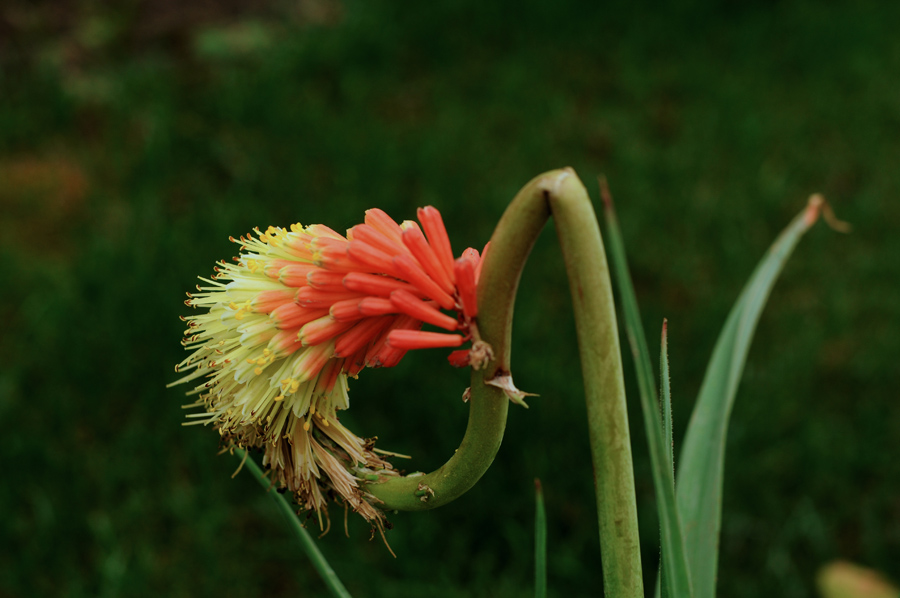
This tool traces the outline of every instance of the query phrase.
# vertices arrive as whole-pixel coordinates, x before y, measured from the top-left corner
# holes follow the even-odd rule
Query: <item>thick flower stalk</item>
[[[480,341],[474,319],[477,315],[476,288],[483,256],[470,247],[456,260],[438,209],[429,207],[418,209],[419,224],[409,221],[398,224],[378,208],[366,211],[365,222],[348,230],[346,237],[323,225],[275,227],[235,240],[242,249],[233,263],[221,261],[197,293],[188,293],[187,305],[204,311],[184,318],[188,325],[183,343],[191,353],[175,370],[189,373],[174,384],[196,381],[197,401],[189,406],[204,408],[204,412],[189,415],[193,423],[216,426],[226,447],[261,448],[273,482],[292,493],[302,508],[325,515],[330,498],[342,502],[379,527],[384,519],[376,498],[363,489],[363,482],[398,475],[371,440],[361,439],[340,423],[336,412],[349,407],[348,377],[354,377],[365,367],[392,367],[412,348],[459,347],[471,339],[475,350],[459,349],[449,356],[453,366],[481,365],[491,353]],[[432,325],[447,332],[422,331],[423,324]]]

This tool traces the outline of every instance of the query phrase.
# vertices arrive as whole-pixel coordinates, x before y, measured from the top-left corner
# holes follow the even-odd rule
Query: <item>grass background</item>
[[[0,540],[0,596],[319,596],[325,591],[270,502],[247,473],[230,480],[237,461],[217,454],[216,433],[182,426],[181,392],[164,388],[179,360],[183,293],[234,249],[226,239],[260,225],[322,222],[340,230],[359,222],[365,209],[377,205],[402,220],[427,203],[441,209],[456,249],[483,245],[515,190],[543,170],[571,164],[596,195],[595,175],[610,177],[648,332],[668,316],[677,444],[685,427],[713,342],[745,279],[770,242],[815,190],[823,192],[856,231],[846,238],[819,226],[803,241],[774,293],[754,343],[729,434],[719,590],[722,596],[813,596],[816,568],[834,558],[848,558],[900,578],[900,496],[898,376],[900,309],[900,70],[899,3],[697,0],[662,4],[517,1],[408,3],[310,0],[283,4],[160,0],[13,2],[0,8],[0,261],[5,290],[0,296],[0,416],[3,422]],[[428,514],[397,514],[389,537],[396,560],[352,518],[349,539],[335,530],[319,544],[352,593],[359,596],[527,596],[532,592],[533,477],[542,478],[547,502],[551,596],[599,595],[601,586],[589,460],[571,310],[560,254],[549,230],[532,253],[517,307],[513,363],[518,387],[540,394],[528,411],[513,408],[504,446],[484,480],[456,503]],[[381,446],[415,456],[414,468],[433,469],[451,454],[465,429],[464,376],[437,351],[409,355],[397,369],[366,372],[353,386],[347,425],[361,435],[379,435]],[[626,360],[646,579],[651,583],[659,550],[653,496],[631,364]]]

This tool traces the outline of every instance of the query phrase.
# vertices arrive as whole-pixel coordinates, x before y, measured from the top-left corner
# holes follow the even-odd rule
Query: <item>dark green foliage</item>
[[[330,19],[251,17],[264,25],[224,37],[200,23],[158,40],[129,12],[81,16],[70,31],[21,37],[0,70],[0,249],[4,286],[0,304],[0,417],[3,423],[0,541],[0,594],[15,596],[324,595],[325,590],[271,503],[248,474],[229,479],[237,460],[216,454],[216,433],[181,426],[180,390],[164,390],[179,359],[183,292],[235,250],[226,237],[271,224],[322,222],[340,230],[360,221],[364,210],[377,205],[402,220],[429,202],[442,211],[456,249],[485,243],[508,200],[532,175],[569,164],[589,183],[600,171],[609,175],[645,325],[650,331],[668,317],[676,442],[679,446],[713,343],[739,291],[768,245],[814,190],[823,192],[856,231],[844,238],[816,226],[793,255],[758,327],[728,434],[719,590],[721,596],[812,596],[813,571],[826,560],[843,556],[900,578],[900,468],[897,464],[900,303],[900,83],[900,38],[894,33],[900,6],[889,2],[720,2],[698,0],[661,7],[568,2],[426,3],[348,2]],[[505,445],[484,480],[456,503],[428,514],[397,514],[389,538],[397,560],[352,517],[346,539],[335,508],[333,531],[318,544],[353,596],[529,596],[533,591],[533,477],[543,481],[548,517],[550,596],[588,595],[600,587],[590,465],[573,322],[561,257],[550,234],[539,242],[523,278],[514,334],[516,385],[539,395],[528,410],[512,409]],[[367,371],[352,386],[348,427],[390,449],[416,456],[412,468],[431,470],[451,455],[464,430],[466,373],[448,368],[441,351],[411,354],[395,370]],[[656,510],[634,379],[628,375],[647,588],[653,588],[658,552]],[[0,35],[18,22],[3,7]]]

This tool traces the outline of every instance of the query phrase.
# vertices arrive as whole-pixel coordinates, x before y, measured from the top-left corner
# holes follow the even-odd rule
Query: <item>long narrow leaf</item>
[[[661,400],[662,416],[667,456],[669,460],[668,467],[672,470],[674,479],[674,450],[673,429],[671,395],[667,346],[667,322],[664,318],[662,327],[660,356]],[[661,598],[673,598],[670,587],[667,583],[661,585]],[[661,554],[660,571],[660,578],[664,578],[666,563]]]
[[[624,247],[609,193],[604,182],[601,178],[601,191],[603,196],[608,245],[613,272],[617,281],[622,302],[629,342],[635,362],[643,416],[651,462],[651,466],[660,519],[661,545],[661,558],[665,563],[663,584],[668,584],[669,595],[684,598],[692,596],[690,574],[675,495],[674,476],[659,411],[652,364],[643,330],[636,298],[628,269]]]
[[[351,596],[321,552],[308,532],[301,524],[293,508],[283,495],[271,490],[271,483],[251,457],[242,449],[236,449],[235,452],[261,485],[266,489],[288,521],[297,536],[304,551],[310,559],[313,565],[322,578],[334,598],[351,598]]]
[[[546,553],[547,534],[546,519],[542,488],[540,481],[536,479],[535,482],[536,506],[535,513],[535,598],[546,598],[547,590]]]
[[[661,338],[660,365],[661,391],[663,424],[666,444],[669,461],[669,465],[673,472],[673,477],[675,472],[674,459],[674,445],[672,411],[670,381],[667,341],[668,337],[667,324],[667,320],[663,319]]]
[[[781,270],[800,238],[816,220],[824,204],[821,196],[814,196],[805,211],[796,217],[770,248],[746,285],[730,314],[714,348],[685,437],[678,466],[677,488],[678,506],[685,532],[685,541],[696,598],[714,598],[715,591],[722,504],[722,489],[727,425],[754,331],[768,296]]]

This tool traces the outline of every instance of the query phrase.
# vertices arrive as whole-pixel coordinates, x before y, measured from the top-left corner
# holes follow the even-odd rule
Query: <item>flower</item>
[[[478,344],[476,286],[483,256],[470,247],[456,260],[439,211],[431,206],[418,209],[419,224],[409,221],[398,224],[379,208],[366,211],[365,222],[348,230],[346,237],[323,225],[275,227],[233,241],[242,247],[233,263],[219,261],[214,273],[196,293],[188,293],[187,305],[204,312],[183,318],[188,324],[183,345],[192,353],[175,368],[188,374],[173,384],[196,381],[197,386],[187,394],[200,395],[192,407],[203,407],[205,412],[188,415],[192,424],[211,424],[218,429],[226,447],[259,447],[274,483],[290,491],[303,509],[326,514],[329,497],[344,503],[380,528],[384,517],[360,483],[398,474],[374,446],[374,440],[363,440],[339,423],[336,411],[349,408],[348,377],[355,377],[363,367],[392,367],[412,348],[459,347],[469,339]],[[469,349],[453,351],[449,360],[456,366],[469,365]],[[426,323],[448,331],[443,333],[419,330]]]

